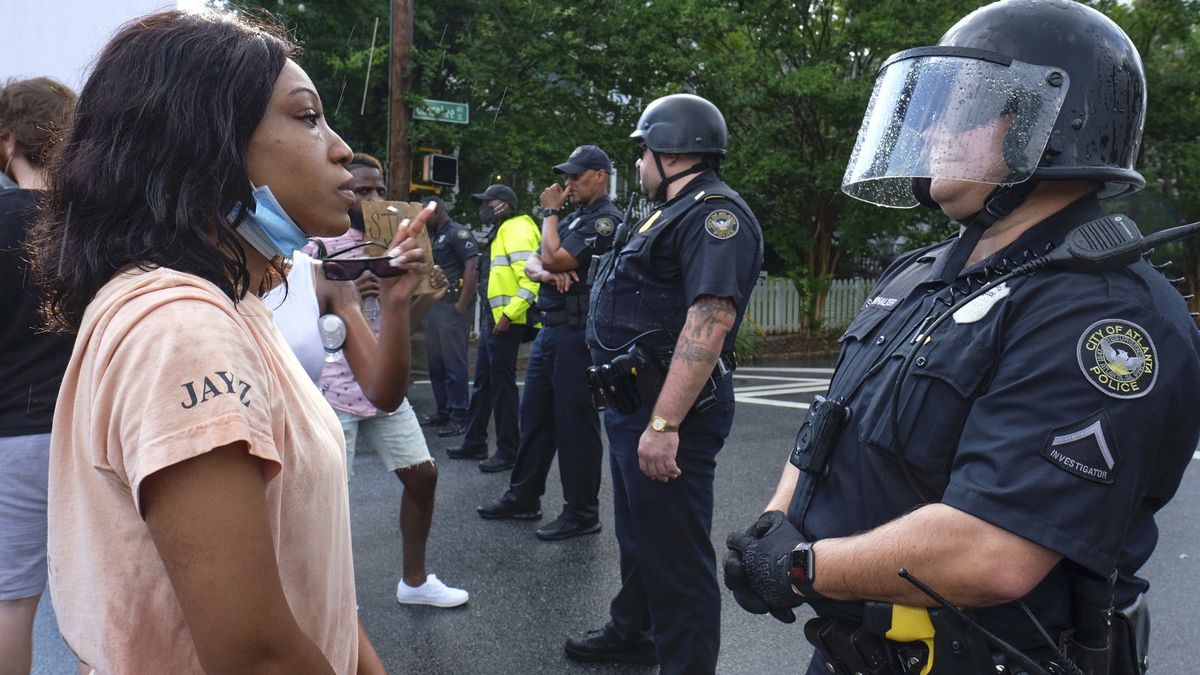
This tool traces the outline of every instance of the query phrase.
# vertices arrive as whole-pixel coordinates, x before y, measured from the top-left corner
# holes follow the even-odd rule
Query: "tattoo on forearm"
[[[736,319],[736,309],[730,300],[712,296],[702,296],[695,301],[689,310],[685,329],[677,342],[673,359],[685,364],[714,364],[719,357],[723,341]]]
[[[690,339],[686,335],[681,337],[677,344],[672,358],[686,364],[703,363],[714,364],[719,357],[719,352],[712,349],[705,343]]]
[[[710,296],[702,296],[695,301],[689,311],[688,324],[692,326],[690,337],[697,339],[704,339],[711,340],[719,329],[722,337],[731,329],[736,317],[736,309],[734,305],[729,299]]]

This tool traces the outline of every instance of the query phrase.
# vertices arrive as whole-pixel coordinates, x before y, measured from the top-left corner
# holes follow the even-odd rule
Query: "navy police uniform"
[[[461,315],[455,307],[458,298],[448,296],[432,307],[424,322],[429,371],[439,417],[447,418],[456,423],[465,423],[468,404],[467,356],[473,303]],[[480,254],[474,235],[468,227],[448,218],[445,223],[431,236],[434,263],[442,269],[451,288],[461,288],[466,262]]]
[[[603,451],[599,420],[588,386],[586,371],[592,364],[584,334],[590,290],[586,277],[593,256],[606,253],[611,247],[614,234],[623,216],[605,195],[592,204],[578,209],[557,223],[561,246],[577,260],[580,279],[562,294],[553,283],[541,283],[538,301],[543,327],[534,342],[527,367],[520,407],[521,442],[506,499],[523,504],[536,503],[545,492],[546,479],[557,448],[565,503],[564,514],[578,524],[598,522],[598,499]]]
[[[720,597],[715,574],[715,554],[710,542],[715,458],[730,430],[734,412],[731,374],[716,375],[700,394],[697,405],[680,424],[677,462],[681,477],[666,483],[649,479],[638,467],[639,438],[647,427],[665,369],[644,368],[638,373],[639,388],[646,390],[646,380],[658,379],[651,390],[643,392],[641,409],[625,415],[610,407],[604,410],[613,479],[615,527],[621,554],[622,587],[612,603],[608,631],[621,643],[635,645],[653,639],[663,673],[714,673],[719,646]],[[632,228],[629,241],[600,264],[591,296],[588,342],[596,365],[608,363],[636,344],[662,359],[664,366],[685,323],[687,311],[698,297],[706,295],[732,299],[738,310],[737,319],[723,346],[723,360],[732,354],[734,337],[763,261],[762,234],[754,215],[738,194],[708,170],[689,182],[680,194]]]
[[[937,280],[950,242],[905,256],[884,275],[861,312],[841,337],[842,350],[828,396],[849,406],[850,414],[827,461],[802,470],[787,516],[808,541],[847,536],[882,525],[925,503],[940,501],[1061,554],[1065,560],[1024,600],[1053,637],[1071,626],[1070,570],[1072,563],[1102,578],[1117,569],[1115,607],[1130,606],[1149,585],[1135,574],[1156,546],[1157,532],[1152,515],[1173,495],[1196,445],[1200,422],[1188,397],[1200,379],[1200,340],[1178,292],[1145,261],[1106,274],[1049,269],[1007,281],[959,309],[929,335],[924,329],[953,302],[1000,273],[1057,243],[1073,228],[1102,215],[1097,198],[1089,195],[1030,229],[1006,249],[964,270],[951,288]],[[1045,643],[1015,603],[973,611],[982,625],[1021,650],[1034,651]],[[861,616],[861,604],[812,599],[811,603],[822,616]],[[808,672],[828,673],[818,651]],[[897,392],[895,383],[906,356],[911,362]],[[810,459],[797,450],[791,459],[800,467]]]

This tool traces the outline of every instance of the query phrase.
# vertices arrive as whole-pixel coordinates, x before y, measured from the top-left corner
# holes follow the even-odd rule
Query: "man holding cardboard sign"
[[[403,604],[420,604],[441,607],[457,606],[468,602],[468,592],[447,586],[434,575],[426,573],[425,560],[426,545],[431,525],[438,474],[414,411],[406,398],[395,411],[380,410],[362,393],[346,358],[325,365],[320,382],[322,392],[335,411],[344,432],[347,451],[347,478],[352,477],[358,437],[364,438],[379,455],[385,470],[395,473],[404,486],[399,515],[403,552],[403,573],[396,592],[397,601]],[[355,177],[356,206],[351,210],[351,229],[343,236],[321,240],[330,255],[346,252],[350,255],[334,257],[344,265],[360,257],[382,255],[403,219],[416,217],[422,207],[418,204],[382,201],[385,191],[381,165],[374,157],[357,153],[348,168]],[[365,302],[379,295],[379,279],[368,269],[357,274],[354,281]],[[428,262],[432,264],[427,231],[423,226],[417,236]],[[432,292],[431,279],[426,277],[417,291],[422,294]],[[375,330],[379,330],[378,321],[371,321]],[[362,246],[362,251],[349,251]]]

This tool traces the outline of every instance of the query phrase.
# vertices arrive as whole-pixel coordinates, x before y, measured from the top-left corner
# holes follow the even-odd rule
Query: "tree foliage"
[[[879,66],[892,52],[933,43],[957,19],[985,2],[964,0],[562,0],[551,4],[535,0],[415,0],[411,106],[426,98],[464,102],[470,105],[470,125],[414,121],[408,131],[411,147],[459,151],[461,189],[471,193],[499,180],[513,186],[528,211],[542,188],[556,178],[549,170],[579,144],[596,143],[612,155],[624,190],[632,188],[633,165],[627,136],[644,105],[660,95],[689,90],[715,101],[730,125],[730,156],[721,172],[752,204],[764,227],[770,271],[790,275],[805,298],[810,319],[821,315],[824,291],[835,274],[849,274],[878,258],[878,248],[904,234],[914,240],[939,235],[946,219],[930,211],[880,209],[841,195],[840,182]],[[1192,0],[1092,0],[1127,30],[1143,54],[1149,79],[1150,105],[1141,168],[1150,182],[1142,212],[1200,215],[1200,141],[1193,120],[1200,88],[1200,38],[1196,37],[1197,3]],[[386,153],[389,0],[310,0],[303,8],[292,0],[258,0],[249,3],[277,13],[306,47],[303,63],[325,97],[332,125],[355,147],[381,156]],[[1200,244],[1179,248],[1193,283],[1200,271]],[[470,223],[474,211],[468,200],[458,200],[456,215]],[[374,52],[369,47],[375,18],[380,21]]]
[[[1146,232],[1200,219],[1200,129],[1195,122],[1200,105],[1200,3],[1193,0],[1140,0],[1132,5],[1106,0],[1096,5],[1125,29],[1141,53],[1148,81],[1148,110],[1139,169],[1147,179],[1147,188],[1134,198],[1111,206],[1125,209]],[[1194,236],[1153,257],[1157,261],[1173,258],[1175,265],[1168,269],[1168,276],[1183,277],[1187,294],[1195,296],[1200,288],[1200,237]],[[1192,309],[1200,308],[1193,298]]]

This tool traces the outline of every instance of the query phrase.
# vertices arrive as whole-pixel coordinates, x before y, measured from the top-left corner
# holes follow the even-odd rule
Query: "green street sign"
[[[412,119],[463,124],[469,124],[469,106],[465,103],[442,101],[426,99],[423,105],[414,107],[412,113]]]

